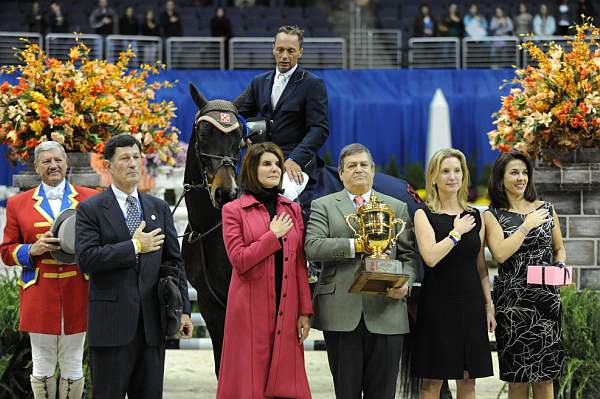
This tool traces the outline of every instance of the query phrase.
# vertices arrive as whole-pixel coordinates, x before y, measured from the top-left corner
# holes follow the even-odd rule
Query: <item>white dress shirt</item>
[[[129,195],[133,196],[137,200],[137,204],[140,215],[142,215],[142,211],[137,189],[137,186],[130,195],[123,192],[117,188],[111,183],[111,188],[123,213],[125,219],[127,219],[127,204],[126,200]],[[132,238],[132,242],[136,255],[138,254],[138,248]]]
[[[55,186],[51,186],[43,182],[42,181],[42,186],[47,199],[51,208],[54,218],[57,217],[61,210],[63,197],[65,189],[66,181],[64,178],[62,182]]]
[[[291,77],[299,65],[297,64],[288,71],[284,73],[279,72],[277,68],[275,70],[274,81],[272,89],[271,98],[273,110],[275,108],[285,88]]]

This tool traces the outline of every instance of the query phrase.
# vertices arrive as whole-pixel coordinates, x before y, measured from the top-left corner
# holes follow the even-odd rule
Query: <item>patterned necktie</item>
[[[360,208],[365,203],[365,199],[362,196],[358,195],[354,197],[354,201],[356,209]]]
[[[280,98],[285,87],[286,81],[286,76],[282,74],[280,74],[276,76],[272,91],[271,97],[273,109],[275,108]]]
[[[127,218],[126,223],[130,233],[132,235],[141,223],[141,215],[138,206],[136,198],[130,195],[126,198],[127,208]]]

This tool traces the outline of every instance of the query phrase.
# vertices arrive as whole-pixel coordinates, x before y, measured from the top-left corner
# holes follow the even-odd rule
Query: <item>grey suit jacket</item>
[[[345,216],[356,212],[347,192],[343,190],[315,200],[311,207],[311,212],[306,231],[305,251],[308,260],[324,262],[314,296],[314,316],[312,326],[320,330],[331,331],[354,331],[363,315],[367,329],[372,333],[385,334],[404,334],[409,332],[409,326],[406,302],[390,298],[350,293],[348,292],[361,265],[362,257],[358,253],[354,258],[350,258],[351,252],[350,239],[354,235],[345,222]],[[406,221],[406,228],[400,237],[395,248],[391,249],[390,258],[403,261],[403,272],[413,275],[408,284],[412,284],[418,266],[419,258],[416,248],[413,228],[405,203],[391,197],[373,191],[379,200],[392,207],[396,217]]]

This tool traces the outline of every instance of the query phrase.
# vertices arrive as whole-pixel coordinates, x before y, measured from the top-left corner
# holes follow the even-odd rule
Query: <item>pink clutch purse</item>
[[[531,284],[552,285],[568,285],[572,283],[572,267],[565,266],[539,265],[529,265],[527,272],[527,283]]]

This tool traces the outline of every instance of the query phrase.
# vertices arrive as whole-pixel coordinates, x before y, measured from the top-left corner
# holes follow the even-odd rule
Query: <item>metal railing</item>
[[[224,56],[225,38],[193,37],[169,37],[166,41],[166,51],[167,65],[169,69],[225,69],[225,61]]]
[[[105,38],[92,34],[65,34],[51,33],[43,37],[39,33],[16,32],[0,32],[0,64],[13,65],[22,63],[14,54],[16,49],[21,49],[26,45],[22,38],[44,46],[47,56],[67,60],[70,48],[81,42],[90,48],[90,57],[114,62],[118,59],[119,53],[130,45],[137,57],[131,60],[130,65],[136,68],[141,63],[166,62],[170,69],[225,69],[227,45],[223,38],[203,37],[172,37],[165,40],[159,37],[110,35]],[[455,38],[410,38],[408,42],[408,68],[509,68],[513,66],[535,65],[525,50],[521,50],[519,43],[534,42],[544,50],[553,42],[562,45],[568,51],[571,37],[557,36],[524,36],[520,38],[509,36],[493,37],[465,38],[461,41]],[[305,38],[302,65],[310,69],[381,68],[401,68],[403,55],[400,30],[355,29],[351,31],[349,47],[343,38]],[[274,64],[272,52],[273,38],[230,38],[228,53],[230,69],[272,69]]]
[[[273,68],[273,55],[272,53],[273,39],[269,38],[248,37],[246,38],[232,38],[229,42],[229,69],[268,69]]]
[[[106,60],[110,62],[117,62],[120,53],[130,48],[134,53],[136,57],[131,59],[129,65],[133,67],[137,67],[141,64],[153,64],[157,62],[164,62],[163,56],[163,46],[162,39],[157,36],[140,36],[118,35],[108,35],[105,40],[106,46]]]
[[[350,34],[350,68],[354,69],[393,68],[401,68],[402,64],[402,38],[400,30],[386,30],[368,29],[366,30],[352,30]]]
[[[463,68],[508,68],[520,64],[519,39],[513,36],[492,36],[494,37],[470,38],[465,38],[462,40]]]
[[[48,56],[56,58],[63,61],[69,58],[68,53],[71,48],[81,43],[87,46],[90,50],[89,57],[95,59],[104,59],[103,49],[104,41],[102,35],[90,34],[78,34],[56,33],[50,33],[45,36],[45,51]]]
[[[273,54],[273,38],[269,38],[248,37],[246,38],[232,38],[229,42],[229,51],[230,69],[270,69],[274,67]],[[303,67],[317,69],[347,68],[346,45],[346,41],[341,38],[305,38],[303,44],[303,55],[301,61]]]
[[[409,39],[408,44],[409,48],[408,61],[409,68],[450,68],[459,69],[461,64],[460,59],[461,44],[459,38],[444,38],[437,37],[433,38],[413,38]]]
[[[23,50],[28,42],[38,44],[41,48],[42,44],[42,37],[40,33],[20,32],[0,32],[0,65],[14,65],[23,64],[23,62],[15,56],[15,51]]]
[[[347,69],[347,58],[346,41],[342,38],[305,38],[303,45],[303,53],[301,61],[303,67],[317,69]]]

